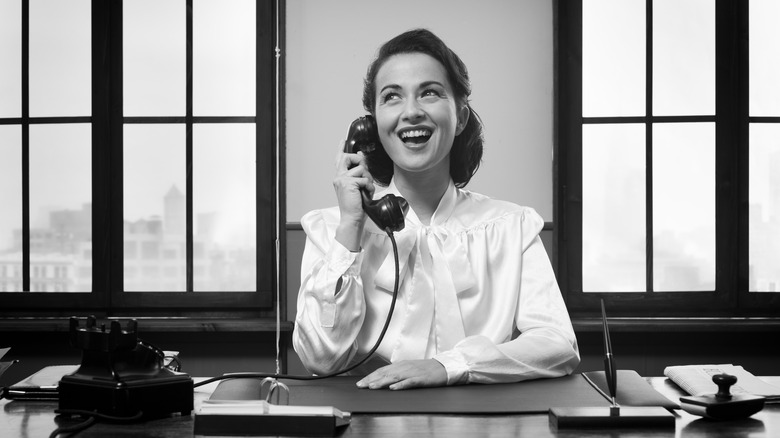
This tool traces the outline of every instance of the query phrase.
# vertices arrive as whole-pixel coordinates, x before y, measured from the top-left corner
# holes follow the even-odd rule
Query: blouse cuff
[[[464,356],[458,350],[451,350],[435,355],[434,359],[441,363],[445,368],[447,375],[447,385],[454,385],[467,383],[468,381],[469,370],[467,362]]]
[[[359,267],[363,254],[363,250],[356,252],[352,252],[336,240],[334,240],[326,256],[326,259],[330,268],[331,272],[343,273],[347,275],[359,275],[360,271]]]

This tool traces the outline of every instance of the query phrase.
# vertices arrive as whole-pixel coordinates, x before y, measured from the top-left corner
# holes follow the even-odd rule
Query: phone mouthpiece
[[[405,199],[392,194],[387,194],[377,200],[368,200],[366,195],[364,195],[363,203],[364,209],[369,218],[381,228],[387,230],[394,232],[401,231],[405,225],[405,215],[408,211],[409,205]]]

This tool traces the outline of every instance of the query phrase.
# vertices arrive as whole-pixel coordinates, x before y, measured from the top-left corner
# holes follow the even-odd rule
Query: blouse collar
[[[456,205],[458,191],[452,179],[450,179],[447,188],[431,218],[430,226],[438,226],[444,224],[450,217]],[[411,206],[406,216],[406,223],[416,228],[421,227],[425,227]],[[375,199],[379,198],[387,194],[393,194],[397,196],[402,196],[399,191],[392,178],[390,182],[385,190],[375,195]]]

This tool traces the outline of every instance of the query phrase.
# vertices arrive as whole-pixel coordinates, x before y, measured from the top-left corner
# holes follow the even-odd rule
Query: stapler
[[[58,386],[60,411],[90,411],[115,417],[159,417],[174,413],[189,416],[193,408],[194,387],[192,378],[185,373],[173,371],[163,366],[164,352],[137,338],[137,321],[130,320],[125,331],[117,320],[112,320],[108,332],[104,323],[98,327],[94,316],[89,316],[84,327],[80,327],[78,319],[74,317],[70,318],[70,345],[82,349],[82,358],[80,366],[76,372],[62,377]]]
[[[729,374],[717,374],[712,377],[713,382],[718,386],[718,393],[709,395],[680,397],[680,405],[683,410],[692,414],[715,420],[734,420],[747,418],[763,409],[765,397],[745,394],[730,394],[730,387],[737,382],[737,377]]]

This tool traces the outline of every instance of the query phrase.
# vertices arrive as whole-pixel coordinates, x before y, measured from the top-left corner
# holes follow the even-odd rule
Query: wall
[[[466,62],[472,81],[472,104],[485,123],[486,146],[483,164],[468,189],[536,208],[546,221],[552,221],[553,66],[552,0],[494,0],[478,2],[467,0],[406,0],[392,1],[332,0],[288,0],[286,18],[286,85],[287,222],[297,222],[308,210],[337,205],[331,183],[334,172],[333,162],[351,120],[365,113],[361,105],[363,76],[378,47],[384,42],[402,32],[417,27],[426,27],[442,38]]]
[[[308,210],[337,205],[331,182],[334,172],[334,159],[352,119],[365,113],[361,101],[364,75],[379,46],[401,32],[418,27],[428,28],[444,40],[466,62],[472,82],[471,103],[485,124],[485,153],[481,167],[467,189],[535,208],[547,222],[552,220],[553,80],[553,0],[490,0],[477,3],[469,0],[402,0],[390,2],[351,0],[288,0],[286,4],[286,81],[285,85],[287,184],[287,222],[295,225]],[[287,318],[292,321],[295,317],[301,258],[306,235],[293,225],[287,232]],[[290,353],[291,369],[300,369],[295,352]],[[543,232],[547,247],[551,249],[551,232]]]

